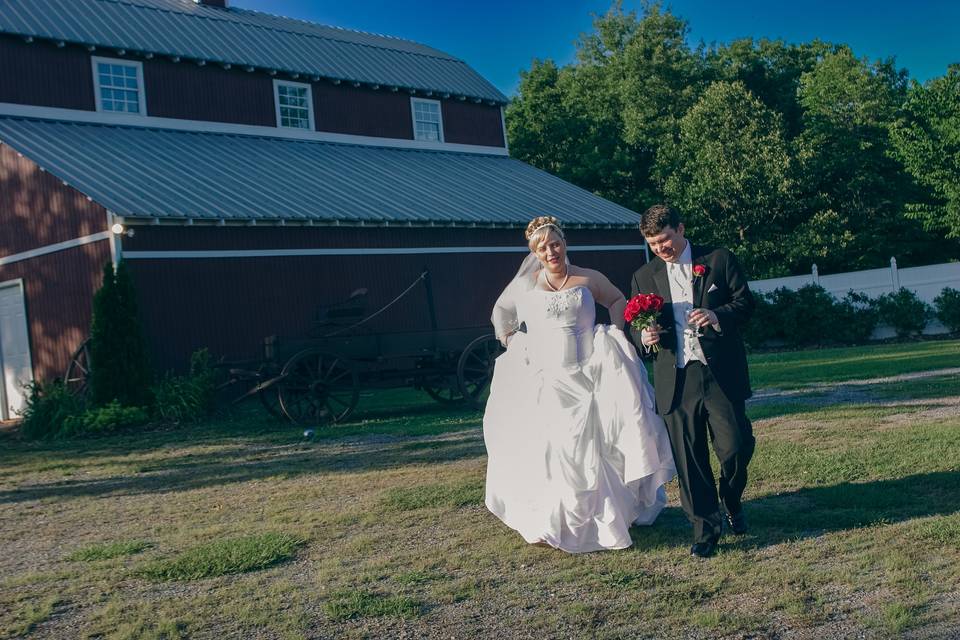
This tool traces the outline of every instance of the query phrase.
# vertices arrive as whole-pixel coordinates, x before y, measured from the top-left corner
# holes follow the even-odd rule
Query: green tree
[[[800,76],[799,98],[803,111],[803,130],[797,141],[797,181],[802,187],[801,199],[807,220],[798,227],[792,237],[794,265],[809,265],[811,258],[828,271],[883,266],[892,254],[909,258],[926,250],[931,239],[903,215],[905,203],[914,191],[914,185],[901,164],[891,156],[889,129],[906,94],[906,72],[896,69],[891,61],[869,63],[856,57],[845,47],[823,57],[815,69]]]
[[[736,253],[752,278],[783,274],[777,262],[784,228],[790,212],[791,188],[789,177],[790,161],[778,114],[766,107],[739,82],[717,82],[710,86],[698,102],[682,119],[678,141],[664,146],[661,152],[659,169],[664,177],[664,189],[668,198],[683,211],[690,236],[700,242],[728,247]]]
[[[960,238],[960,65],[951,65],[946,75],[929,81],[924,85],[915,82],[910,90],[900,118],[891,128],[894,152],[916,181],[928,190],[924,199],[908,204],[907,216],[920,221],[925,229],[937,233],[944,233],[947,238]]]
[[[702,82],[702,57],[688,48],[686,23],[653,3],[644,3],[642,19],[633,12],[625,12],[617,1],[608,13],[595,19],[593,32],[582,37],[577,45],[577,62],[559,69],[552,61],[535,61],[529,71],[522,72],[518,95],[507,108],[506,117],[512,155],[634,210],[643,209],[663,197],[652,171],[660,145],[676,135],[680,118],[695,101]]]
[[[90,346],[90,378],[91,400],[95,406],[103,406],[115,400],[125,406],[141,406],[151,403],[150,387],[152,379],[138,314],[138,308],[134,286],[125,264],[121,262],[115,271],[111,262],[104,266],[103,284],[94,296]]]
[[[787,140],[795,138],[803,128],[802,112],[798,97],[801,75],[815,69],[819,60],[824,56],[839,49],[836,45],[817,40],[810,43],[790,44],[777,40],[744,38],[736,40],[726,45],[714,46],[708,51],[706,59],[709,77],[714,80],[738,81],[743,83],[747,90],[773,111],[781,114],[784,133]]]

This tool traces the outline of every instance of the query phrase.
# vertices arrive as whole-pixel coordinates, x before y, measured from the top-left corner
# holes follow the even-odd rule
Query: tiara
[[[547,227],[552,227],[556,229],[562,236],[562,229],[559,224],[559,221],[555,222],[546,222],[534,228],[527,236],[528,240],[530,238],[540,230]]]

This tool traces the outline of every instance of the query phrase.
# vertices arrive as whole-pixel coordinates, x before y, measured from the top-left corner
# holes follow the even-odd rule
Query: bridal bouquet
[[[624,311],[624,319],[628,323],[635,329],[640,330],[647,327],[654,327],[657,323],[657,319],[664,303],[664,299],[658,295],[651,293],[649,294],[637,294],[629,300]],[[659,344],[654,344],[652,347],[653,352],[659,352],[660,348]]]

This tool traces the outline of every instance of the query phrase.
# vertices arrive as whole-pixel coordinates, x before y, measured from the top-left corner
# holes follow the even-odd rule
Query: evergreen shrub
[[[104,406],[115,400],[122,406],[132,407],[149,405],[152,401],[150,388],[152,377],[138,314],[135,290],[125,264],[121,262],[115,271],[111,263],[104,266],[103,284],[94,296],[90,346],[90,370],[89,383],[91,403],[95,406]]]

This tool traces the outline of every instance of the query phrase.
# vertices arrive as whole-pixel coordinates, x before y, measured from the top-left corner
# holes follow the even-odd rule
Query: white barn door
[[[9,419],[17,417],[17,413],[24,407],[25,399],[23,385],[33,380],[26,314],[22,281],[18,280],[0,284],[0,372],[2,376],[0,387],[0,419]]]

